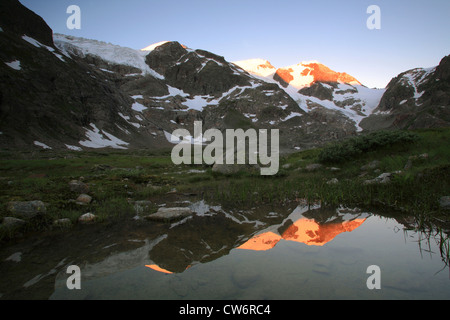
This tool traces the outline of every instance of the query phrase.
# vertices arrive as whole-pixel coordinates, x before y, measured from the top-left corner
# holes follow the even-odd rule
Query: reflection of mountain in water
[[[197,216],[170,230],[167,238],[153,247],[149,255],[153,262],[146,267],[165,273],[182,272],[194,264],[209,262],[229,253],[233,248],[256,250],[267,250],[272,248],[281,240],[295,241],[309,245],[322,246],[333,239],[339,234],[345,232],[350,232],[360,226],[369,215],[358,210],[320,208],[316,207],[309,211],[307,206],[299,206],[289,214],[288,212],[283,215],[262,210],[247,212],[225,212],[219,207],[214,207],[206,218],[204,214]]]
[[[357,210],[337,209],[336,211],[327,209],[317,209],[306,213],[306,208],[302,207],[298,207],[284,222],[283,224],[274,230],[275,226],[273,226],[266,231],[261,232],[240,246],[239,249],[256,250],[258,251],[271,249],[281,240],[293,241],[309,245],[322,246],[334,239],[338,235],[344,232],[350,232],[359,227],[366,219],[369,215],[365,213],[358,212]],[[305,215],[312,217],[317,215],[317,218],[309,218]]]

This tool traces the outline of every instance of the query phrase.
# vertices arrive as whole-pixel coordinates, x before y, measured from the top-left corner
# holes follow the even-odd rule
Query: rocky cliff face
[[[1,26],[4,32],[12,33],[20,35],[27,35],[45,45],[53,47],[52,30],[43,19],[27,8],[22,5],[18,0],[2,0],[0,3],[0,18]]]
[[[128,142],[120,140],[125,137],[120,132],[119,127],[134,133],[136,146],[143,139],[134,128],[118,114],[122,113],[126,117],[132,116],[126,107],[132,103],[132,99],[121,91],[108,74],[92,66],[88,62],[66,56],[54,46],[52,32],[43,20],[24,7],[17,1],[7,1],[1,3],[2,7],[0,41],[0,123],[0,143],[2,150],[11,149],[28,150],[34,148],[80,149],[84,146],[80,142],[88,140],[86,134],[95,135],[99,141],[103,140],[114,147],[119,140],[121,145],[126,146]],[[6,17],[16,17],[11,19]]]

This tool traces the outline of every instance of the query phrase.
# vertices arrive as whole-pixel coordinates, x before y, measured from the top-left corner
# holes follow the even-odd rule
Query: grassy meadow
[[[296,152],[282,157],[278,174],[274,176],[260,176],[258,172],[243,171],[229,175],[214,172],[211,166],[201,165],[173,165],[170,156],[170,150],[156,154],[149,151],[104,151],[59,153],[51,150],[18,154],[0,151],[0,219],[12,215],[8,210],[8,202],[40,200],[46,204],[47,214],[27,224],[26,231],[48,230],[55,219],[69,218],[75,225],[80,216],[88,212],[95,214],[99,223],[135,216],[133,201],[151,200],[154,212],[167,195],[186,194],[228,207],[250,208],[260,205],[279,206],[292,201],[320,202],[326,205],[357,206],[367,208],[390,208],[401,214],[413,215],[425,223],[433,219],[450,221],[450,214],[439,206],[439,198],[450,195],[450,129],[435,129],[409,132],[374,133],[363,137],[355,137],[320,148]],[[88,185],[92,203],[81,206],[74,201],[78,195],[70,190],[68,183],[73,180],[79,180]],[[384,173],[392,173],[389,183],[366,183]],[[0,239],[9,238],[14,232],[3,228],[0,232]]]

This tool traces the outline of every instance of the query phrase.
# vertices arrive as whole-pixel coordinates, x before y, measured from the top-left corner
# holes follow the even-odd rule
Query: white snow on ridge
[[[103,130],[100,132],[96,125],[91,123],[90,125],[92,129],[87,129],[86,136],[88,140],[78,142],[83,146],[91,148],[102,148],[109,147],[117,149],[128,149],[124,147],[130,144],[117,138]]]
[[[52,148],[43,143],[42,143],[38,141],[34,141],[34,145],[38,146],[44,149],[50,149],[48,150],[52,149]]]
[[[141,112],[147,109],[147,107],[145,107],[145,106],[138,102],[134,102],[132,106],[132,108],[134,111]]]
[[[75,146],[65,144],[67,145],[65,145],[69,150],[78,151],[83,151],[82,148]]]
[[[63,57],[60,54],[56,53],[54,48],[48,46],[41,43],[33,38],[30,37],[26,35],[25,35],[21,37],[23,38],[22,39],[29,43],[38,48],[44,48],[51,52],[59,59],[64,62],[66,62]]]
[[[157,48],[158,47],[166,43],[171,42],[169,41],[160,41],[162,42],[155,43],[146,47],[140,50],[143,51],[150,52]]]
[[[164,77],[149,67],[145,62],[145,58],[149,51],[142,51],[124,47],[100,41],[58,34],[54,34],[54,43],[66,56],[70,57],[70,52],[76,52],[77,50],[84,55],[89,55],[89,54],[97,56],[106,61],[115,64],[126,65],[138,68],[145,74],[149,74],[158,79],[164,79]]]
[[[233,62],[236,65],[250,73],[259,76],[264,77],[268,77],[272,75],[276,72],[276,68],[271,65],[267,60],[261,59],[248,59],[250,60],[245,60]]]
[[[131,120],[130,122],[130,117],[128,116],[123,115],[120,111],[119,114],[118,112],[119,116],[123,118],[126,122],[132,125],[137,128],[140,128],[141,126],[140,124],[132,122]],[[130,133],[128,131],[124,129],[119,126],[118,126],[120,129],[128,134]],[[142,121],[142,119],[137,117],[135,117],[139,119],[138,120]]]
[[[297,112],[293,112],[285,118],[280,121],[283,121],[284,122],[290,119],[296,117],[300,117],[304,115],[302,114]]]
[[[423,94],[425,92],[419,92],[418,87],[420,85],[421,85],[428,75],[432,73],[436,70],[436,66],[432,68],[420,68],[411,70],[403,75],[403,79],[414,89],[414,97],[416,100],[420,98]]]
[[[21,69],[21,65],[20,61],[16,60],[11,62],[5,63],[5,64],[9,66],[11,68],[15,70],[20,71]]]
[[[298,92],[301,88],[309,86],[314,81],[314,77],[310,74],[302,75],[302,72],[307,69],[306,65],[319,62],[315,61],[302,62],[296,65],[289,66],[282,69],[289,72],[294,78],[285,89],[279,82],[273,79],[274,70],[266,76],[263,76],[258,67],[267,61],[259,59],[242,60],[234,63],[248,72],[254,77],[269,83],[275,83],[291,97],[298,104],[299,108],[306,112],[312,111],[308,106],[308,101],[315,103],[329,109],[340,112],[353,121],[354,121],[357,131],[361,131],[359,124],[364,118],[372,114],[377,107],[386,89],[370,89],[358,84],[349,84],[339,83],[337,89],[333,89],[332,86],[325,84],[322,85],[334,90],[333,101],[323,100],[313,97],[304,95]],[[335,102],[342,102],[349,99],[353,99],[358,103],[362,105],[361,112],[356,111],[351,109],[352,105],[343,108],[336,105]],[[292,117],[298,116],[294,113],[281,121],[286,121]],[[336,91],[346,91],[349,90],[349,92],[337,95]]]

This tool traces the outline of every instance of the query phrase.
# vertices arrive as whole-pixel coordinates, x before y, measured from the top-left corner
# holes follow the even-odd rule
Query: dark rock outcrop
[[[24,6],[18,0],[2,0],[0,3],[0,27],[6,32],[10,32],[20,36],[27,35],[37,40],[45,45],[53,47],[53,33],[51,29],[42,18]]]

